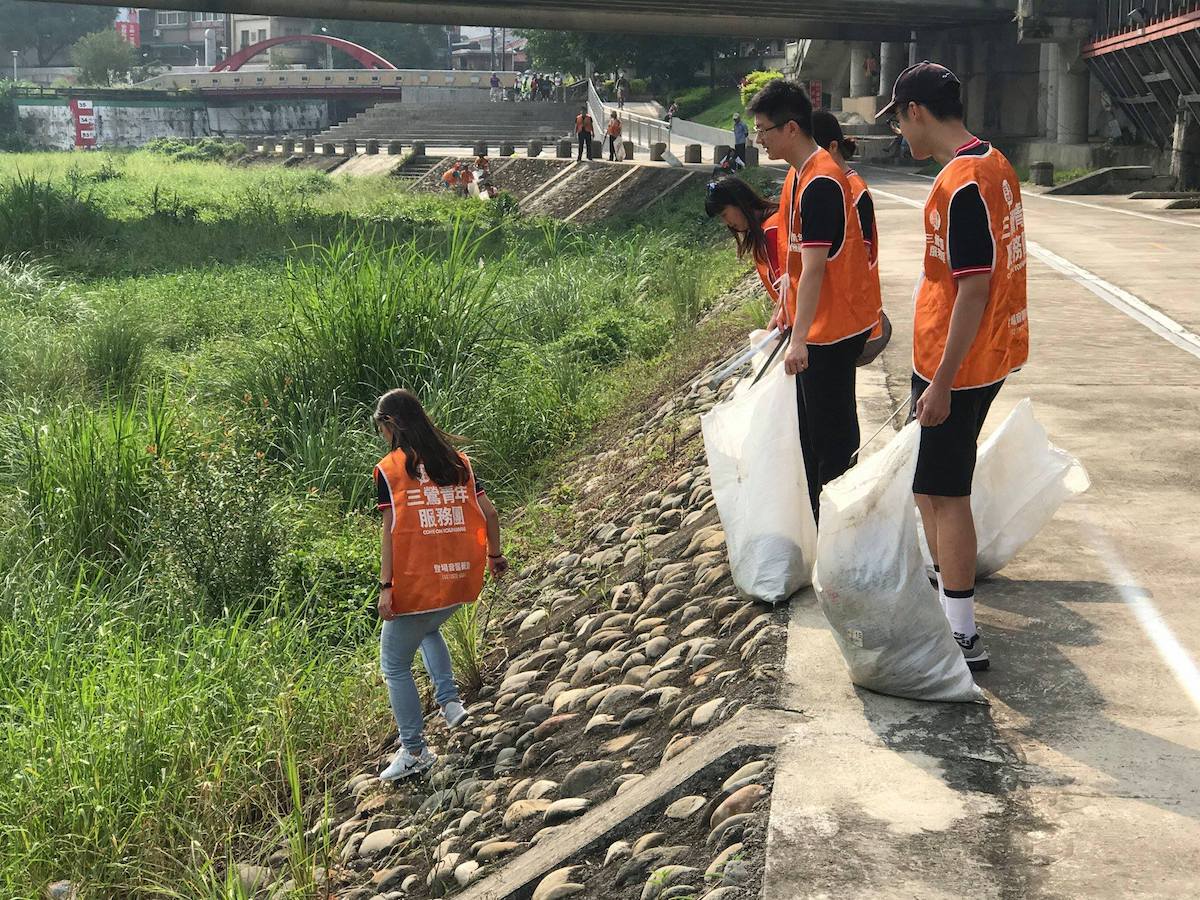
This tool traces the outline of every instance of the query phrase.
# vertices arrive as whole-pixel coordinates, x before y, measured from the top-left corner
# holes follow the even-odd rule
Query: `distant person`
[[[536,101],[538,97],[540,84],[539,76],[536,73],[531,76],[529,84],[529,99],[532,101]]]
[[[606,130],[607,140],[609,147],[609,161],[617,161],[617,146],[622,134],[622,125],[619,119],[616,111],[611,111],[609,120]]]
[[[743,167],[746,165],[747,155],[746,150],[749,134],[749,127],[743,122],[740,113],[733,113],[733,122],[734,150]]]
[[[457,190],[461,183],[462,164],[456,161],[452,166],[443,173],[441,177],[443,188]]]
[[[553,82],[555,90],[555,100],[558,102],[562,102],[565,100],[563,88],[564,82],[564,78],[561,72],[556,72],[553,77]]]
[[[672,101],[665,116],[665,120],[669,123],[678,115],[678,106],[676,101]]]
[[[490,77],[490,102],[499,102],[502,98],[501,82],[497,73],[493,72]]]
[[[763,198],[747,183],[736,177],[722,177],[708,184],[706,193],[705,212],[711,218],[720,217],[735,239],[739,259],[749,255],[754,263],[762,283],[774,306],[773,322],[780,319],[782,272],[779,235],[782,224],[778,203]]]
[[[581,161],[586,148],[587,156],[589,160],[593,159],[592,141],[594,136],[594,123],[586,107],[581,108],[575,120],[575,130],[578,142],[578,148],[577,161]]]
[[[833,158],[813,140],[812,106],[807,91],[792,82],[777,78],[757,92],[746,108],[754,118],[757,140],[770,158],[790,163],[781,198],[782,218],[781,250],[785,285],[779,318],[772,324],[792,328],[784,358],[784,371],[797,376],[797,410],[810,499],[814,515],[819,517],[819,499],[823,486],[851,468],[861,438],[856,405],[856,365],[878,320],[878,308],[870,293],[870,269],[858,219],[852,205],[850,184]]]
[[[424,741],[422,705],[411,671],[417,649],[434,688],[434,698],[450,728],[456,728],[468,718],[452,673],[451,655],[439,629],[460,607],[478,600],[486,571],[499,580],[509,567],[501,548],[498,515],[481,482],[475,478],[469,459],[452,446],[457,439],[434,426],[415,395],[397,388],[384,394],[378,401],[373,421],[391,450],[374,468],[379,507],[383,512],[378,612],[383,622],[381,637],[381,668],[402,747],[379,777],[383,780],[399,780],[427,771],[437,760]]]
[[[623,109],[630,92],[630,83],[622,72],[618,77],[615,85],[619,109]]]
[[[912,392],[913,414],[921,427],[913,490],[923,521],[941,601],[953,633],[971,670],[986,670],[991,662],[976,628],[974,609],[977,543],[971,500],[978,439],[988,411],[1007,377],[1027,362],[1029,343],[1024,215],[1019,178],[1003,154],[965,129],[960,81],[949,69],[926,60],[904,70],[894,83],[891,101],[877,114],[908,141],[914,160],[933,159],[942,167],[926,199],[922,218],[925,248],[922,277],[915,292]]]

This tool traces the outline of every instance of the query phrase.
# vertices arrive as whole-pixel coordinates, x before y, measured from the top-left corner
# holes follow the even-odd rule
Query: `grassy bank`
[[[224,861],[254,856],[262,837],[293,815],[297,793],[317,798],[345,759],[362,758],[388,730],[385,698],[378,681],[372,604],[378,538],[369,470],[383,450],[370,429],[369,408],[380,392],[399,384],[417,389],[442,425],[463,435],[498,504],[508,509],[534,492],[548,464],[664,365],[670,347],[687,342],[705,306],[741,272],[723,235],[699,214],[699,190],[676,197],[642,220],[587,230],[521,218],[503,206],[411,195],[385,178],[348,179],[272,168],[251,169],[133,154],[0,155],[0,522],[0,753],[0,884],[4,896],[36,897],[50,879],[73,878],[92,896],[222,895]],[[465,620],[453,641],[459,674],[469,681],[480,654],[477,631]]]

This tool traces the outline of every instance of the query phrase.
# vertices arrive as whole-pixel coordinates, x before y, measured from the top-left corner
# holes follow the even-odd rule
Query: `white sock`
[[[974,612],[974,590],[950,590],[942,588],[940,595],[949,622],[953,633],[971,637],[977,633]]]
[[[936,578],[939,601],[944,614],[945,614],[947,609],[944,591],[944,586],[941,573],[939,567],[935,565],[935,578]]]

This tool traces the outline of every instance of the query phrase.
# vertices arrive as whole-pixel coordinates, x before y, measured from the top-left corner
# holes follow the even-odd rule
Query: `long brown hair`
[[[742,259],[749,251],[757,261],[767,260],[766,239],[762,223],[779,209],[778,203],[764,198],[742,179],[732,176],[727,176],[707,184],[705,211],[710,218],[720,215],[723,209],[731,206],[739,209],[747,220],[750,229],[744,234],[734,231],[738,257]]]
[[[392,450],[403,450],[406,470],[410,478],[419,479],[419,466],[423,465],[427,476],[438,486],[461,485],[469,481],[468,467],[460,453],[454,449],[453,444],[463,439],[442,431],[432,422],[417,397],[409,390],[397,388],[389,391],[379,398],[374,415],[375,423],[390,425]]]

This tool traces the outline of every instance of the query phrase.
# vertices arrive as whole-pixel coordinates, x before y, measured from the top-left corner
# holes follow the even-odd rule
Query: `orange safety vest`
[[[754,261],[761,281],[775,306],[779,305],[782,270],[780,264],[778,235],[782,225],[782,214],[778,210],[764,219],[762,226],[765,242],[765,257],[760,258],[758,254],[754,254]]]
[[[584,132],[593,133],[594,129],[591,116],[581,114],[576,116],[576,134]]]
[[[802,272],[801,247],[802,222],[799,199],[810,182],[818,178],[829,178],[838,184],[843,196],[844,233],[841,248],[829,256],[822,281],[816,314],[806,339],[807,344],[831,344],[873,329],[879,322],[879,304],[871,288],[870,267],[859,221],[853,205],[851,188],[842,170],[826,150],[819,148],[803,164],[800,171],[789,170],[781,199],[785,227],[780,230],[780,255],[786,262],[786,296],[784,304],[784,321],[789,325],[795,322],[798,283]]]
[[[948,261],[948,235],[950,204],[957,191],[970,184],[976,184],[986,207],[994,252],[990,272],[988,302],[976,336],[953,382],[952,389],[981,387],[1000,381],[1027,362],[1029,342],[1024,216],[1018,177],[1006,158],[992,146],[985,155],[957,155],[938,174],[924,208],[926,246],[922,279],[915,296],[913,356],[914,372],[931,382],[943,356],[958,287]],[[962,149],[979,146],[977,141]]]
[[[863,237],[867,251],[871,282],[871,289],[877,305],[880,318],[870,336],[871,340],[882,335],[882,311],[881,288],[878,264],[879,235],[877,221],[872,221],[872,238],[868,241],[863,231]],[[864,196],[870,197],[870,193],[865,181],[857,171],[850,169],[844,172],[851,187],[853,205],[857,216],[859,203]],[[861,216],[858,216],[861,230]],[[872,201],[872,212],[874,207]]]
[[[607,129],[607,133],[611,136],[619,136],[622,131],[622,126],[620,121],[615,119],[610,119]]]
[[[433,611],[476,601],[483,587],[487,550],[487,534],[485,518],[476,496],[474,475],[467,457],[461,456],[468,469],[468,481],[462,485],[440,486],[429,479],[422,465],[417,468],[421,477],[414,479],[407,473],[405,452],[397,448],[381,460],[375,469],[386,481],[392,498],[393,524],[391,535],[393,570],[392,610],[397,616]]]
[[[454,169],[448,169],[442,176],[442,180],[449,185],[456,185],[459,181],[459,175]]]

